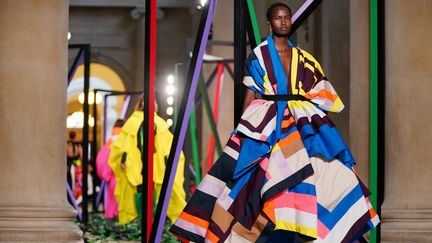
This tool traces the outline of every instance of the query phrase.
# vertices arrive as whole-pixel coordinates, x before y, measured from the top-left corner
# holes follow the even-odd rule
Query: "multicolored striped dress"
[[[326,77],[319,63],[310,54],[299,48],[293,47],[292,51],[290,72],[286,75],[272,39],[270,35],[266,40],[251,52],[246,63],[244,83],[247,87],[265,97],[294,97],[286,100],[276,99],[255,99],[243,113],[240,123],[227,143],[221,156],[203,180],[170,231],[184,241],[201,242],[266,242],[275,230],[284,230],[295,235],[291,241],[338,242],[350,242],[355,240],[378,224],[379,220],[368,199],[369,191],[360,181],[353,168],[355,160],[326,112],[340,112],[345,106]]]

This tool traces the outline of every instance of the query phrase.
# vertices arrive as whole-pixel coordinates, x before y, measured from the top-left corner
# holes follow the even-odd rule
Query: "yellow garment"
[[[154,169],[153,168],[154,176],[154,188],[156,196],[158,200],[162,184],[165,171],[165,160],[168,159],[173,138],[173,136],[169,130],[169,125],[160,117],[155,114],[154,121],[156,125],[155,140]],[[178,217],[186,205],[185,197],[186,197],[183,185],[184,183],[184,177],[185,159],[182,151],[179,161],[173,186],[173,188],[168,208],[167,215],[171,222],[175,222]]]
[[[109,164],[113,171],[117,182],[115,194],[119,207],[119,223],[124,224],[129,223],[138,216],[135,201],[136,187],[142,183],[141,169],[142,171],[141,153],[138,147],[138,142],[137,137],[139,128],[143,120],[143,111],[135,111],[122,127],[122,130],[117,139],[113,144],[109,160]],[[155,138],[155,148],[153,173],[154,179],[154,186],[156,194],[156,198],[158,198],[165,170],[165,157],[168,158],[173,135],[169,132],[167,123],[155,113],[155,123],[157,132]],[[186,204],[185,199],[185,193],[183,188],[184,176],[184,157],[182,152],[180,159],[172,194],[167,214],[171,221],[175,221],[179,214]],[[121,169],[121,161],[123,152],[127,154],[126,161],[126,169]]]

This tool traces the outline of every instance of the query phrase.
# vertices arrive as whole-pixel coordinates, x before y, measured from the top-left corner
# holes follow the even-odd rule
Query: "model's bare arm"
[[[255,92],[249,89],[246,89],[246,94],[245,92],[243,107],[242,111],[244,111],[255,98]]]

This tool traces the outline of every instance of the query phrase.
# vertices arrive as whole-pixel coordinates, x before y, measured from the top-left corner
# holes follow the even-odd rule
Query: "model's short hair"
[[[142,94],[139,99],[135,107],[135,110],[144,111],[144,94]],[[155,106],[154,108],[155,110],[153,111],[158,112],[158,104],[156,98],[154,102]]]
[[[282,2],[275,2],[273,3],[268,7],[266,16],[267,18],[267,20],[271,20],[272,14],[274,9],[281,6],[286,8],[288,9],[290,14],[292,15],[292,13],[290,7],[286,4]]]
[[[76,132],[74,131],[70,131],[69,134],[69,138],[71,139],[75,139],[76,137]]]
[[[117,119],[115,122],[114,127],[122,127],[124,125],[125,121],[124,119]]]
[[[143,111],[144,109],[144,94],[142,94],[139,98],[137,103],[135,107],[135,110]]]

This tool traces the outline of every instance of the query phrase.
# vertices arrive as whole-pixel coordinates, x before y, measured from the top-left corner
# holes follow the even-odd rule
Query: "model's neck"
[[[288,37],[286,36],[279,36],[273,35],[273,40],[275,44],[276,49],[279,51],[286,51],[290,49],[289,45],[288,44]]]

